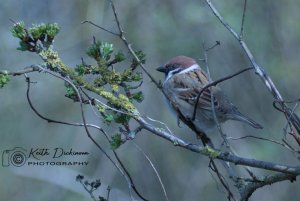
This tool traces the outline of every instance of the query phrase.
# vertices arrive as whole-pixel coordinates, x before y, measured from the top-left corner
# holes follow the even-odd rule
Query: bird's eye
[[[168,64],[170,65],[166,65],[166,68],[169,72],[179,68],[179,66],[175,64]]]
[[[182,70],[179,68],[177,68],[169,72],[173,73],[171,74],[174,75],[180,72]]]

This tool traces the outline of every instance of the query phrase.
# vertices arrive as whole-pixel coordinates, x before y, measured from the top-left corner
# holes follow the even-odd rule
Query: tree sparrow
[[[197,97],[202,88],[209,83],[208,77],[204,71],[199,66],[194,59],[184,56],[178,56],[173,58],[166,64],[156,69],[160,72],[165,73],[165,80],[162,86],[169,104],[170,104],[172,109],[178,114],[180,113],[181,118],[191,119],[193,115]],[[247,123],[253,127],[258,129],[262,129],[262,126],[251,119],[245,116],[238,111],[237,107],[233,105],[218,86],[213,86],[203,91],[199,99],[197,106],[195,119],[194,119],[193,123],[197,130],[204,133],[208,130],[216,126],[211,103],[211,92],[212,94],[216,117],[220,123],[230,120],[235,120]]]

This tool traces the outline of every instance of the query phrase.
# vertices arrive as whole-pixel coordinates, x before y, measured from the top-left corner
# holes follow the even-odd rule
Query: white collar
[[[200,68],[198,64],[193,64],[193,65],[179,72],[178,74],[182,74],[187,72],[192,71],[198,68]],[[175,73],[176,71],[181,70],[177,68],[169,72],[165,80],[165,82],[169,80]]]
[[[199,68],[199,65],[197,64],[193,64],[193,65],[179,72],[179,74],[185,73],[191,71],[195,70],[195,69]]]

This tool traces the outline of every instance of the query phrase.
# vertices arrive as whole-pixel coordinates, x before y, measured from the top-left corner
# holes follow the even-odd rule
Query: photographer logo
[[[18,167],[23,166],[26,162],[27,158],[26,154],[26,150],[20,147],[16,147],[10,150],[4,150],[2,154],[2,165],[3,167],[7,167],[11,165]]]
[[[56,148],[51,149],[49,148],[35,148],[25,149],[21,147],[15,147],[12,149],[7,149],[2,152],[2,166],[7,167],[11,166],[20,167],[25,165],[30,166],[86,166],[90,163],[86,160],[86,156],[89,155],[89,152],[75,151],[71,148],[72,149]]]

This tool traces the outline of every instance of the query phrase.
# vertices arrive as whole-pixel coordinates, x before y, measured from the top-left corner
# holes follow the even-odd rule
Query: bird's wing
[[[180,74],[177,74],[173,76],[173,85],[175,93],[177,93],[178,97],[182,100],[188,103],[193,106],[195,106],[197,98],[197,97],[203,88],[205,86],[209,83],[208,80],[207,76],[201,69],[197,69],[192,71]],[[220,91],[219,87],[212,87],[206,89],[202,92],[197,105],[197,108],[199,108],[207,110],[211,110],[211,93],[215,94],[215,92]],[[219,104],[217,100],[215,96],[213,101],[214,105],[217,110],[219,106]]]

